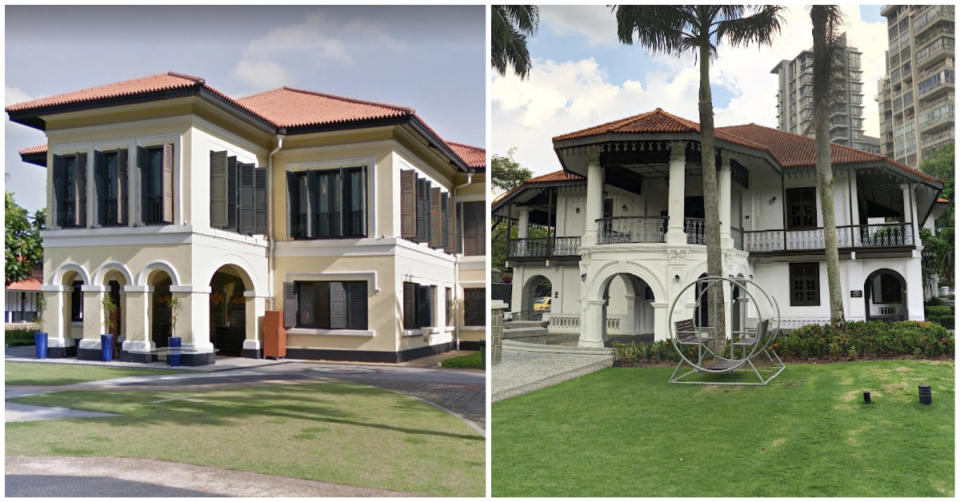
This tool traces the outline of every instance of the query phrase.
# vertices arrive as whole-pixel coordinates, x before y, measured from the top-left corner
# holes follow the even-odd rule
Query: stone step
[[[531,327],[541,327],[545,328],[549,325],[549,321],[521,321],[505,321],[503,325],[504,325],[504,329],[522,328]]]
[[[503,331],[503,338],[515,338],[535,336],[544,336],[549,334],[548,330],[544,327],[539,326],[535,327],[505,328]]]

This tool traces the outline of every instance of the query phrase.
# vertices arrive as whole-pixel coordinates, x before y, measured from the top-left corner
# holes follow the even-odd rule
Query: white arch
[[[639,263],[631,261],[611,261],[599,268],[593,275],[590,286],[587,290],[591,296],[587,299],[598,299],[602,298],[609,279],[614,276],[620,274],[631,274],[641,279],[650,287],[654,294],[654,300],[659,302],[666,301],[666,297],[665,290],[657,277],[656,273],[645,266]]]
[[[238,268],[245,274],[247,279],[251,283],[253,291],[257,292],[261,292],[260,285],[258,284],[257,277],[252,271],[253,268],[247,260],[241,256],[232,254],[230,255],[225,255],[223,261],[217,265],[212,267],[206,275],[205,280],[200,284],[205,285],[209,285],[217,271],[221,268],[227,266],[232,266]]]
[[[137,285],[143,286],[147,286],[147,280],[150,274],[155,270],[164,270],[170,277],[173,285],[179,285],[181,284],[179,276],[174,267],[170,263],[163,260],[157,260],[146,265],[139,273],[137,279]]]
[[[63,275],[69,271],[75,271],[80,275],[85,285],[90,285],[89,276],[83,266],[73,262],[64,262],[58,267],[53,276],[52,285],[62,285]]]
[[[687,269],[683,284],[685,285],[690,283],[697,279],[702,275],[707,273],[707,262],[708,261],[704,260]]]
[[[129,269],[125,264],[115,261],[109,261],[102,264],[97,270],[94,275],[94,284],[101,285],[106,275],[107,274],[112,271],[119,271],[123,276],[126,282],[126,285],[134,285],[132,274]]]

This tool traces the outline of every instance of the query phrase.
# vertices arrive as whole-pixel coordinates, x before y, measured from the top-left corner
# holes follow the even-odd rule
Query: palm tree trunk
[[[834,203],[834,184],[830,152],[828,115],[831,86],[828,81],[815,83],[814,95],[815,161],[824,230],[825,253],[827,269],[831,325],[843,329],[845,324],[839,267],[839,258]],[[827,30],[828,16],[815,5],[812,12],[815,63],[814,78],[829,78],[832,74],[832,52],[828,49]]]
[[[707,274],[711,276],[722,277],[722,261],[721,250],[717,175],[716,168],[713,113],[709,76],[709,40],[705,40],[700,46],[699,62],[700,66],[699,109],[701,132],[701,157],[707,257]],[[718,354],[724,349],[725,331],[724,297],[722,283],[708,289],[708,314],[711,326],[714,330],[714,349]]]

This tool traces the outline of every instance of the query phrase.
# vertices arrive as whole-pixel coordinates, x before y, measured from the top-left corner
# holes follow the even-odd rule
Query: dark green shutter
[[[430,211],[429,215],[430,227],[430,238],[429,243],[430,247],[435,249],[443,247],[443,235],[442,230],[443,226],[441,189],[439,187],[435,187],[430,190]]]
[[[117,202],[117,224],[126,225],[129,221],[129,186],[128,181],[129,171],[128,150],[124,148],[117,150],[117,188],[116,192]]]
[[[139,195],[139,207],[136,208],[135,215],[135,222],[140,225],[144,225],[147,220],[147,215],[150,210],[150,204],[148,180],[149,180],[149,161],[146,148],[137,146],[137,167],[135,183],[135,188]]]
[[[53,155],[53,167],[52,180],[54,191],[54,202],[53,207],[55,219],[54,220],[57,227],[63,227],[66,223],[66,196],[67,192],[66,185],[67,177],[65,171],[65,162],[63,157],[58,155]]]
[[[94,151],[94,187],[95,193],[93,202],[95,218],[94,226],[102,226],[107,224],[108,172],[107,174],[106,158],[103,152],[99,151]]]
[[[440,218],[441,222],[440,243],[439,247],[443,247],[448,253],[450,249],[450,222],[449,213],[450,199],[448,193],[444,192],[441,196],[441,200],[440,204],[441,210]]]
[[[235,156],[230,156],[227,160],[227,228],[236,231],[238,224],[237,212],[238,208],[238,164]]]
[[[400,175],[401,179],[400,188],[401,216],[401,237],[407,239],[413,239],[417,236],[416,197],[416,174],[414,170],[401,170]]]
[[[343,282],[330,282],[329,306],[330,312],[330,329],[345,329],[347,326],[347,309],[348,305],[347,292]]]
[[[77,208],[77,213],[75,216],[75,224],[79,227],[85,227],[87,222],[86,216],[87,200],[87,153],[76,153],[77,193],[77,199],[79,202]]]
[[[403,285],[402,299],[403,305],[403,327],[408,330],[417,328],[416,309],[417,285],[411,282],[404,282]]]
[[[367,281],[354,281],[345,284],[347,285],[349,317],[348,322],[348,328],[355,329],[366,330],[368,325],[367,320]]]
[[[210,151],[210,225],[214,228],[225,228],[227,224],[227,151]]]
[[[297,301],[296,284],[292,282],[283,282],[283,313],[284,327],[288,328],[296,326],[297,312],[298,305]]]
[[[298,174],[293,172],[286,172],[287,186],[288,220],[287,229],[288,227],[288,238],[292,239],[300,237],[299,209],[300,204],[299,197],[300,190]]]
[[[255,169],[254,174],[254,234],[267,235],[267,169],[262,167]]]
[[[174,160],[173,155],[173,144],[163,144],[162,172],[162,221],[165,223],[173,223],[174,206],[173,203],[174,196],[173,181]]]
[[[255,164],[238,163],[239,179],[239,200],[238,204],[239,218],[239,232],[248,235],[253,234],[255,229],[254,196],[255,198],[254,175]]]

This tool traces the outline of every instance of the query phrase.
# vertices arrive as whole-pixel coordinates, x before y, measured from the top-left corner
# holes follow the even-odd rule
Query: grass
[[[62,392],[18,398],[13,402],[117,413],[120,417],[10,423],[6,424],[6,455],[75,456],[111,456],[155,459],[360,486],[442,496],[482,496],[484,492],[485,439],[454,416],[408,396],[365,386],[336,383],[282,385],[261,385],[198,391],[156,391]]]
[[[34,336],[37,330],[31,329],[10,329],[5,331],[5,347],[35,345],[35,340]]]
[[[447,359],[441,362],[441,366],[448,368],[470,368],[483,369],[481,353],[479,352],[475,352],[473,353]]]
[[[611,368],[532,393],[493,404],[492,491],[494,496],[687,496],[709,497],[894,496],[954,496],[954,362],[897,360],[824,364],[792,364],[767,387],[734,387],[667,384],[672,368]],[[918,384],[932,385],[933,407],[918,405]],[[862,405],[861,391],[870,389],[874,405]]]
[[[166,375],[181,372],[174,370],[153,369],[143,368],[107,367],[87,365],[46,363],[7,362],[5,366],[5,384],[9,386],[54,386],[67,385],[76,383],[132,376],[159,375]]]

